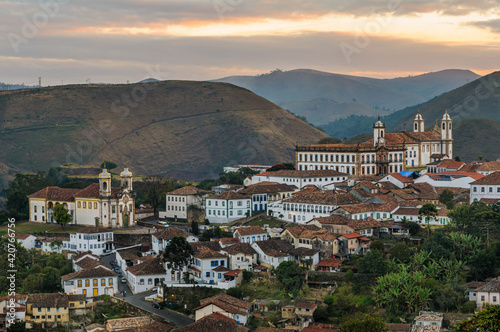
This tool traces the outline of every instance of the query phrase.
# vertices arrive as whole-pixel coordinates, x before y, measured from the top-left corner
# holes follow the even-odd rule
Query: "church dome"
[[[108,173],[107,169],[103,169],[102,173],[99,174],[99,179],[110,179],[111,177],[112,176]]]
[[[421,115],[419,109],[418,112],[414,120],[416,121],[420,121],[424,119],[422,117]]]
[[[125,171],[121,172],[120,177],[132,177],[132,173],[130,172],[128,168],[124,168],[124,170]]]
[[[451,118],[447,112],[447,110],[446,110],[444,115],[443,116],[442,120],[451,120]]]

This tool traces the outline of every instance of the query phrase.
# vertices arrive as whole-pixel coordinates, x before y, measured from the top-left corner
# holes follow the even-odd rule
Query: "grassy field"
[[[72,232],[86,227],[83,226],[66,225],[64,230],[62,230],[61,226],[57,224],[50,224],[31,222],[24,221],[22,222],[15,222],[15,228],[16,232],[23,233],[38,233],[42,232],[55,233],[65,233]],[[4,226],[0,226],[0,235],[6,234],[8,229],[7,225],[2,225]]]
[[[245,224],[245,226],[262,226],[266,224],[267,224],[271,227],[279,227],[283,224],[286,224],[286,222],[280,220],[268,218],[259,218],[254,220],[249,223]]]

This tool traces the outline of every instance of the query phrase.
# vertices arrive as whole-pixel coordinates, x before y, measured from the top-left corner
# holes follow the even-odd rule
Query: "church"
[[[301,170],[323,170],[332,169],[344,173],[358,176],[377,175],[400,172],[409,167],[424,167],[430,162],[441,159],[452,158],[453,154],[452,121],[446,110],[441,120],[440,126],[436,123],[429,131],[425,131],[425,122],[419,110],[413,121],[411,131],[404,130],[399,133],[386,133],[385,124],[378,120],[373,126],[373,139],[360,144],[317,144],[306,146],[297,146],[295,151],[296,157],[296,169]]]
[[[60,204],[69,211],[73,218],[73,224],[96,227],[115,228],[131,227],[135,225],[135,193],[133,190],[133,183],[132,174],[126,167],[120,175],[121,186],[118,188],[111,186],[111,175],[105,168],[99,175],[99,183],[94,183],[83,189],[77,189],[61,188],[53,186],[42,189],[28,196],[29,200],[29,220],[37,222],[55,223],[53,212],[54,206]]]

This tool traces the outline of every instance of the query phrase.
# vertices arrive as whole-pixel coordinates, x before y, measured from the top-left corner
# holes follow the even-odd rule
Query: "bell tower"
[[[413,132],[424,132],[425,128],[424,121],[421,115],[419,109],[418,112],[414,120],[413,121]]]
[[[124,168],[124,171],[120,173],[121,181],[121,185],[122,189],[128,189],[126,190],[131,191],[133,190],[132,181],[132,174],[129,170],[128,168]]]
[[[440,131],[441,129],[441,153],[444,154],[448,155],[449,158],[453,158],[453,149],[452,126],[452,120],[446,110],[441,120]]]
[[[99,192],[100,196],[106,197],[110,197],[111,195],[111,176],[108,172],[107,169],[103,169],[102,173],[99,174]]]
[[[381,122],[380,117],[379,115],[378,120],[373,126],[373,136],[374,146],[376,146],[380,143],[384,143],[385,141],[385,124]]]

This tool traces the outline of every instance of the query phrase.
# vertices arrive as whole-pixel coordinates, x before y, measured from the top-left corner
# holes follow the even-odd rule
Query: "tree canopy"
[[[454,331],[457,332],[479,332],[500,331],[500,305],[495,305],[493,306],[487,306],[483,310],[479,311],[473,315],[470,319],[459,323]]]
[[[62,228],[64,231],[64,226],[72,222],[73,220],[72,216],[64,206],[60,204],[56,204],[54,207],[54,219]]]
[[[276,274],[277,280],[281,283],[283,287],[286,291],[290,291],[299,290],[302,284],[302,278],[301,280],[302,271],[298,264],[292,261],[285,261],[280,263],[276,270]]]
[[[172,238],[167,245],[163,254],[163,260],[167,263],[167,267],[175,271],[181,272],[185,266],[189,264],[191,257],[194,252],[193,248],[188,241],[183,236],[177,236]]]
[[[343,332],[386,332],[387,330],[385,323],[379,318],[373,317],[369,315],[366,315],[363,320],[357,319],[352,319],[347,321],[340,326],[340,331]]]

